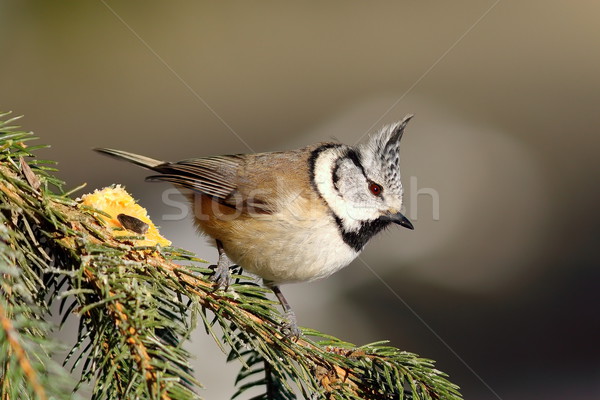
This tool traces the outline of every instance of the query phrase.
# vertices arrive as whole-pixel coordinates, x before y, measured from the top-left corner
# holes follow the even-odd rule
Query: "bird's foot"
[[[227,290],[231,284],[230,268],[233,264],[224,252],[222,243],[218,239],[216,242],[219,254],[219,258],[217,264],[209,266],[209,268],[214,270],[213,274],[210,276],[211,281],[215,282],[215,290],[223,289]]]
[[[303,334],[297,324],[297,320],[295,315],[293,311],[289,310],[285,312],[285,318],[282,322],[280,326],[281,326],[281,332],[285,337],[295,341]]]
[[[225,266],[217,264],[218,265],[210,265],[209,268],[214,270],[213,274],[211,275],[210,280],[215,283],[215,290],[222,289],[227,290],[231,283],[231,279],[229,271],[229,266]]]
[[[274,293],[280,302],[282,306],[285,313],[285,317],[280,326],[281,328],[281,332],[285,337],[295,341],[302,335],[302,333],[297,324],[297,320],[295,315],[280,289],[278,285],[274,284],[273,282],[265,281],[265,283]]]
[[[215,284],[215,290],[223,289],[227,290],[231,284],[231,280],[229,260],[227,259],[220,258],[217,264],[208,267],[214,270],[214,271],[210,278]]]

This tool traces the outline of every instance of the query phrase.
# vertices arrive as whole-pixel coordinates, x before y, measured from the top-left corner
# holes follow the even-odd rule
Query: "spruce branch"
[[[297,397],[335,399],[461,399],[458,387],[447,380],[446,375],[434,368],[433,361],[397,349],[383,342],[357,346],[308,328],[300,339],[293,341],[281,334],[282,317],[275,302],[267,298],[268,290],[239,272],[229,290],[217,290],[203,261],[186,251],[171,247],[140,245],[141,234],[119,235],[103,219],[104,211],[84,207],[61,188],[65,185],[52,176],[53,169],[48,163],[32,158],[35,148],[24,145],[32,136],[13,126],[4,114],[0,118],[0,299],[0,349],[9,349],[0,355],[1,399],[16,398],[14,388],[25,388],[23,398],[61,398],[50,381],[63,373],[50,368],[50,351],[21,345],[28,342],[43,343],[46,350],[56,344],[47,339],[51,328],[45,321],[50,303],[59,299],[63,322],[69,318],[79,318],[78,339],[64,363],[72,370],[82,365],[80,382],[93,382],[93,399],[197,399],[201,384],[193,377],[189,362],[190,354],[182,347],[199,319],[231,361],[239,361],[241,365],[234,397],[238,398],[251,388],[262,388],[261,399],[292,399]],[[24,316],[30,323],[19,325]]]
[[[50,338],[51,327],[46,321],[48,308],[44,298],[46,292],[41,270],[49,266],[50,259],[35,236],[36,227],[30,225],[29,220],[21,218],[26,209],[13,202],[13,198],[0,196],[0,277],[0,398],[4,400],[33,398],[38,399],[63,399],[72,398],[71,394],[65,390],[71,383],[69,376],[51,358],[51,354],[60,348],[59,344]],[[3,171],[22,167],[17,157],[28,152],[24,148],[24,143],[31,135],[20,132],[11,132],[10,123],[16,119],[6,119],[6,114],[0,114],[0,133],[0,153]],[[2,195],[6,194],[8,182],[4,179],[0,179],[0,188]],[[9,151],[13,152],[17,158],[8,160],[3,156]]]

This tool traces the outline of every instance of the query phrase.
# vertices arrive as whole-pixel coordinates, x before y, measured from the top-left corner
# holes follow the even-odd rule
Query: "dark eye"
[[[379,184],[372,182],[370,182],[369,185],[369,189],[373,195],[378,196],[380,196],[383,190],[383,189]]]

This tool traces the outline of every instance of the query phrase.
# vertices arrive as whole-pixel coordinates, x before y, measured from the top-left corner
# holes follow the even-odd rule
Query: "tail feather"
[[[94,150],[101,153],[108,155],[112,157],[134,163],[135,164],[152,170],[156,170],[160,166],[166,164],[164,161],[153,159],[145,156],[139,155],[132,153],[119,150],[104,148],[95,148]]]

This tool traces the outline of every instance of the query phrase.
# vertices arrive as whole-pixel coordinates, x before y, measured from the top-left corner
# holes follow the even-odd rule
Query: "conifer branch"
[[[0,356],[1,399],[14,398],[14,387],[27,387],[25,398],[43,399],[56,391],[44,376],[63,373],[52,370],[47,351],[39,356],[39,347],[24,348],[16,334],[24,334],[33,340],[48,341],[49,327],[43,321],[52,302],[60,299],[62,319],[77,317],[80,323],[77,342],[65,361],[72,371],[82,365],[81,381],[93,382],[93,399],[196,399],[201,385],[192,375],[188,353],[183,347],[199,316],[207,331],[232,361],[237,360],[242,365],[237,381],[237,398],[253,387],[263,387],[262,399],[292,399],[297,397],[335,399],[461,399],[457,386],[449,382],[444,374],[434,368],[433,362],[380,342],[358,347],[305,327],[302,338],[294,342],[280,333],[283,320],[276,303],[267,297],[268,290],[258,285],[250,278],[237,274],[229,291],[217,290],[208,277],[213,272],[191,253],[171,247],[141,245],[141,234],[124,235],[105,223],[106,211],[84,207],[63,191],[61,182],[52,176],[52,168],[46,163],[31,157],[33,148],[23,144],[32,137],[3,121],[0,115],[0,262],[0,295],[0,349],[11,348],[9,356]],[[20,306],[35,323],[35,329],[18,328],[15,320]],[[34,358],[41,362],[28,364]]]
[[[36,226],[31,226],[30,221],[22,218],[27,209],[18,198],[14,198],[8,189],[9,182],[4,178],[4,171],[20,168],[19,156],[27,153],[24,143],[32,135],[13,131],[14,127],[9,126],[14,119],[6,119],[6,115],[0,114],[0,144],[0,159],[2,163],[0,177],[0,396],[1,400],[34,398],[39,399],[53,398],[58,399],[72,398],[69,392],[64,390],[72,383],[68,376],[50,357],[51,353],[60,346],[50,338],[50,327],[45,320],[49,310],[45,301],[46,290],[44,281],[41,277],[41,269],[49,266],[50,259],[44,252],[39,240],[35,238]],[[14,158],[6,159],[5,154],[13,151]]]

